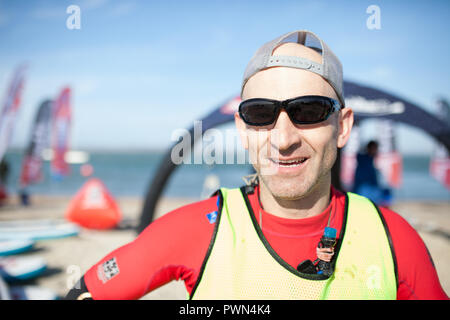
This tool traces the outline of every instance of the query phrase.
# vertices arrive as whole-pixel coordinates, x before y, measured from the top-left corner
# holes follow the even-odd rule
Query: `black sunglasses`
[[[296,124],[312,124],[321,122],[327,120],[332,113],[343,108],[337,100],[325,96],[310,95],[306,96],[302,96],[282,101],[260,98],[249,99],[241,102],[239,106],[239,115],[246,124],[254,126],[266,126],[274,123],[278,116],[282,108],[284,108],[292,122]]]

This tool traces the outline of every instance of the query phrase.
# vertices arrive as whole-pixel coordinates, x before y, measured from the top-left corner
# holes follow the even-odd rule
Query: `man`
[[[70,291],[67,298],[120,299],[136,299],[172,280],[184,280],[190,299],[447,299],[425,245],[416,232],[403,218],[389,210],[375,207],[368,199],[352,194],[344,194],[331,186],[331,170],[337,155],[337,148],[342,148],[348,140],[353,121],[352,110],[344,106],[342,71],[340,62],[322,40],[311,32],[299,31],[286,34],[262,46],[251,59],[245,72],[241,95],[244,100],[234,118],[244,147],[248,150],[258,177],[253,184],[237,189],[221,189],[211,198],[176,209],[153,222],[133,242],[113,251],[88,270],[79,283],[79,288]]]

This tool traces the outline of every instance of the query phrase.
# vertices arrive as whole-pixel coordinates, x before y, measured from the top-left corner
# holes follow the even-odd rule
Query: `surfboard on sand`
[[[11,299],[16,300],[58,300],[58,295],[54,291],[48,288],[37,286],[11,286],[10,289],[10,293]]]
[[[47,264],[44,258],[37,256],[14,256],[10,257],[6,257],[0,258],[0,275],[5,281],[10,283],[27,280],[34,278],[40,275],[44,272],[47,267]]]
[[[5,282],[2,277],[1,275],[0,277],[0,300],[11,300],[11,297],[8,285]]]
[[[19,286],[21,285],[16,285],[9,287],[0,275],[0,300],[56,300],[60,297],[52,290],[48,288],[37,286],[31,285]]]
[[[38,220],[24,220],[4,221],[0,222],[0,240],[42,240],[62,238],[76,235],[80,232],[80,227],[73,223],[61,219],[59,220],[52,220],[46,219]]]
[[[34,241],[25,239],[23,240],[10,240],[0,241],[0,256],[5,256],[18,254],[29,250],[33,247],[34,243]]]

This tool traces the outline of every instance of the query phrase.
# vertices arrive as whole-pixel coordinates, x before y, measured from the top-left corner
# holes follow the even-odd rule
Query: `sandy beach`
[[[52,289],[60,296],[64,296],[77,279],[95,263],[112,250],[133,240],[137,236],[132,227],[137,223],[142,208],[142,198],[123,197],[116,199],[123,213],[123,228],[118,230],[102,231],[83,229],[78,236],[60,239],[40,241],[36,243],[35,248],[25,255],[38,255],[44,257],[47,261],[49,269],[40,277],[30,283]],[[447,294],[450,294],[450,276],[448,272],[450,265],[450,202],[414,202],[398,202],[392,208],[406,219],[419,233],[426,244],[433,258],[442,285]],[[0,208],[0,221],[6,221],[20,219],[62,219],[70,198],[59,196],[39,196],[33,195],[31,207],[24,207],[20,206],[17,199],[11,199],[7,204]],[[186,299],[186,293],[183,283],[174,281],[146,295],[143,299]],[[183,198],[163,198],[158,205],[157,212],[158,216],[194,200]]]

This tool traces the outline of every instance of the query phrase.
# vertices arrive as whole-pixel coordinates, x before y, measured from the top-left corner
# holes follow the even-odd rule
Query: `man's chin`
[[[296,200],[301,199],[309,194],[312,188],[308,183],[305,183],[305,180],[302,181],[297,178],[299,177],[284,177],[266,176],[262,176],[263,183],[264,183],[274,197],[284,200]]]

